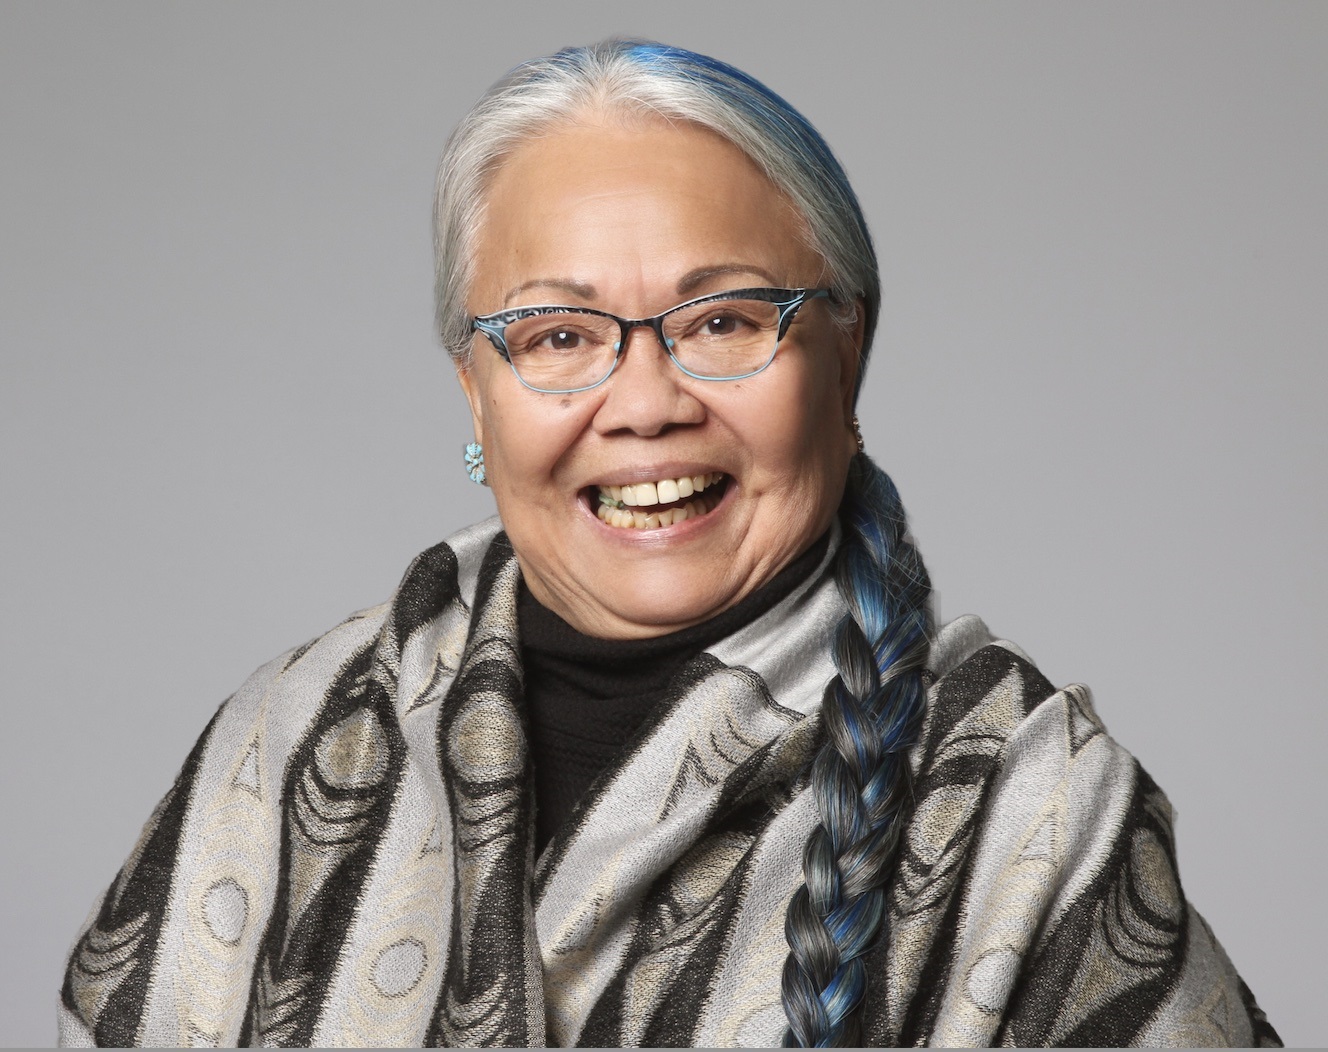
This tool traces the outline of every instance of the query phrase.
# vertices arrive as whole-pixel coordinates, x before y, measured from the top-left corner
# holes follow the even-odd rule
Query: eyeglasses
[[[753,376],[768,367],[800,308],[811,299],[834,298],[828,288],[744,288],[691,299],[651,318],[627,319],[591,308],[551,305],[518,307],[472,318],[471,329],[483,333],[525,386],[541,393],[571,394],[601,385],[613,373],[633,328],[650,327],[675,365],[687,375],[702,380],[735,380]]]

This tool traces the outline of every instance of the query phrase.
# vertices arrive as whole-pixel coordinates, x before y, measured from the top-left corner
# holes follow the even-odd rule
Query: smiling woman
[[[814,128],[770,90],[722,62],[662,45],[613,41],[525,63],[493,87],[451,137],[440,170],[436,217],[439,329],[473,413],[466,471],[494,491],[499,514],[420,554],[392,599],[265,666],[218,712],[74,948],[60,1002],[65,1043],[443,1044],[454,1045],[1265,1044],[1278,1038],[1178,884],[1166,797],[1105,731],[1083,687],[1052,688],[1020,651],[971,617],[934,627],[928,582],[892,482],[864,452],[853,412],[881,298],[871,239],[844,173]]]
[[[658,326],[595,328],[573,309],[512,321],[521,342],[468,348],[460,372],[503,523],[532,595],[580,631],[603,638],[638,638],[689,627],[728,609],[769,579],[829,528],[840,501],[849,460],[856,448],[850,420],[862,327],[837,324],[828,298],[781,311],[768,289],[749,290],[737,300],[710,298],[757,282],[789,291],[819,284],[827,268],[790,201],[740,149],[709,129],[611,109],[578,114],[510,152],[488,186],[484,220],[477,233],[467,309],[473,315],[555,302],[642,318],[662,313]],[[682,504],[683,521],[672,519],[679,478],[705,493]],[[601,494],[623,505],[608,525],[598,514]],[[546,386],[580,389],[561,399],[537,388]],[[734,374],[744,377],[726,384],[694,373]],[[702,302],[678,308],[679,299],[699,296]]]

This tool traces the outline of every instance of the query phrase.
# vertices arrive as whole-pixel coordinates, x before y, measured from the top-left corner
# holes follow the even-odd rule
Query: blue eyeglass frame
[[[627,319],[599,309],[566,305],[535,305],[512,308],[471,318],[471,330],[483,333],[498,353],[506,360],[519,382],[532,391],[551,394],[571,394],[593,389],[609,379],[621,358],[632,330],[639,327],[651,328],[671,360],[686,376],[705,381],[726,381],[742,379],[758,374],[771,364],[781,342],[801,307],[811,300],[825,298],[837,302],[831,288],[745,288],[710,294],[680,303],[653,317],[638,319]],[[709,302],[720,302],[733,299],[755,299],[773,303],[780,310],[776,338],[769,357],[759,368],[744,373],[718,377],[700,375],[689,370],[672,354],[672,342],[664,336],[662,320],[678,310]],[[616,321],[620,329],[620,340],[616,343],[613,363],[603,377],[592,384],[570,389],[548,389],[533,386],[521,377],[514,364],[505,337],[507,325],[530,317],[563,312],[594,315]]]

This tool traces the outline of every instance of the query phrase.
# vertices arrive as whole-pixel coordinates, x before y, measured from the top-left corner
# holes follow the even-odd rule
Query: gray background
[[[897,478],[948,617],[972,610],[1032,653],[1053,682],[1087,681],[1109,726],[1175,802],[1184,885],[1289,1043],[1324,1041],[1324,692],[1317,666],[1325,617],[1325,364],[1328,4],[597,4],[486,4],[339,5],[6,5],[0,8],[0,389],[4,718],[3,1039],[49,1043],[62,955],[95,895],[107,884],[215,706],[259,663],[389,594],[411,555],[492,507],[461,471],[469,419],[431,330],[429,224],[432,170],[445,133],[486,85],[522,58],[620,31],[653,36],[728,58],[801,106],[841,155],[869,213],[883,261],[886,309],[861,414],[869,448]]]

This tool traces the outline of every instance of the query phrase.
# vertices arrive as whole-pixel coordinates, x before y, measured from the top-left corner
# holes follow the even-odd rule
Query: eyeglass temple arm
[[[472,330],[481,332],[486,336],[491,344],[504,359],[510,362],[510,354],[501,331],[500,327],[491,327],[494,323],[487,323],[478,317],[472,320]]]
[[[777,332],[777,341],[783,339],[801,307],[811,300],[822,298],[827,298],[834,302],[835,298],[832,289],[812,289],[801,291],[795,298],[782,304],[777,304],[780,308],[780,314]]]

